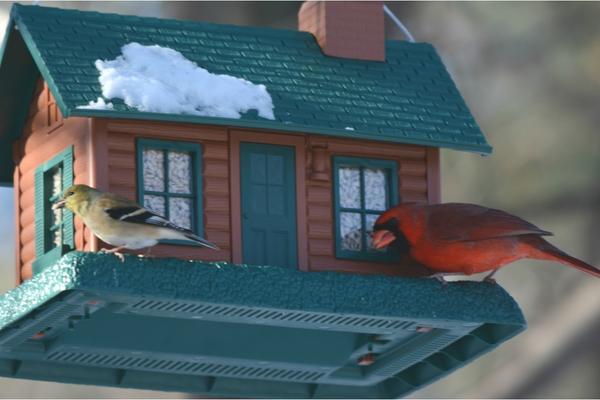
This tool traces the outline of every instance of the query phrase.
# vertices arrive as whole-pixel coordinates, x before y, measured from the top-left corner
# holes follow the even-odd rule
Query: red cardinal
[[[442,277],[446,274],[471,274],[492,271],[484,280],[491,280],[492,275],[501,267],[514,261],[524,258],[555,261],[581,270],[600,278],[600,270],[563,252],[545,240],[542,236],[551,234],[520,218],[502,211],[471,204],[452,203],[432,205],[401,204],[386,211],[377,220],[373,229],[373,246],[378,249],[391,245],[407,250],[413,258],[434,272],[435,276]]]

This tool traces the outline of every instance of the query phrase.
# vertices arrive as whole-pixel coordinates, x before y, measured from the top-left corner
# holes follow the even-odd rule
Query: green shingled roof
[[[257,28],[78,11],[16,4],[12,9],[11,22],[15,24],[44,79],[48,82],[64,116],[102,116],[188,122],[259,128],[279,131],[302,132],[443,147],[487,153],[492,151],[434,48],[430,44],[393,41],[386,42],[386,62],[363,61],[325,56],[311,33],[289,30]],[[121,53],[121,47],[131,41],[147,45],[156,44],[172,48],[213,73],[234,75],[266,86],[274,99],[276,121],[259,118],[253,110],[239,119],[143,113],[127,107],[123,102],[114,101],[115,111],[76,109],[101,95],[101,90],[94,62],[98,59],[113,59]],[[2,64],[12,55],[5,48]],[[1,76],[6,71],[0,70],[0,84],[8,78]]]

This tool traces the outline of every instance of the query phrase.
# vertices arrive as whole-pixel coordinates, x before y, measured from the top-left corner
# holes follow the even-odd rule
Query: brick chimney
[[[385,61],[385,38],[383,1],[306,1],[302,5],[298,15],[300,30],[312,33],[316,38],[324,53],[330,56],[379,61]]]

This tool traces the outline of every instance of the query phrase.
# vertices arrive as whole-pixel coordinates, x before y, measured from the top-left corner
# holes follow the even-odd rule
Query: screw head
[[[45,333],[43,331],[39,331],[41,332],[38,332],[33,335],[32,335],[31,339],[35,340],[39,340],[45,337]]]
[[[376,360],[376,355],[373,353],[367,353],[359,358],[356,363],[360,366],[368,366],[373,364]]]

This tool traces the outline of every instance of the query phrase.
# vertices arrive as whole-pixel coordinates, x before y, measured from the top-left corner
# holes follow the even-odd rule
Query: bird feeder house
[[[210,396],[249,397],[401,397],[455,370],[524,329],[525,323],[517,304],[500,286],[488,283],[456,282],[443,286],[435,280],[420,278],[426,271],[393,252],[372,249],[369,231],[380,212],[399,202],[440,202],[439,147],[489,154],[491,150],[432,45],[384,39],[383,3],[306,2],[299,11],[299,31],[221,25],[30,6],[14,5],[2,48],[0,71],[0,182],[15,190],[18,287],[0,298],[0,376],[85,384],[190,392]],[[108,247],[68,211],[52,211],[51,204],[72,183],[85,184],[130,198],[220,246],[218,251],[171,242],[158,245],[149,257],[126,256],[125,261],[96,251]],[[187,68],[203,69],[202,76],[242,84],[243,90],[224,93],[226,101],[174,111],[162,110],[172,92],[148,93],[150,103],[132,104],[130,98],[110,95],[100,77],[111,68],[129,61],[127,47],[171,56]],[[269,101],[232,111],[228,107],[243,102],[246,89]],[[224,90],[208,85],[199,96]],[[142,74],[156,66],[151,63],[137,71]],[[201,84],[200,80],[190,79],[186,85]]]

